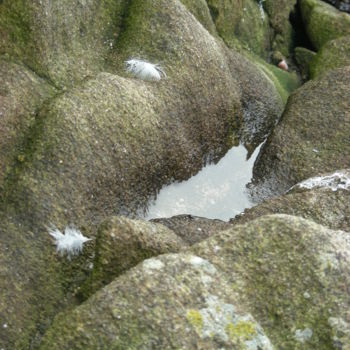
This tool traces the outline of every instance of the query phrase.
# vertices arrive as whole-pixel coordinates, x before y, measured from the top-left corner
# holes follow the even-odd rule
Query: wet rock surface
[[[282,118],[265,144],[256,162],[254,169],[254,176],[257,182],[252,188],[252,193],[258,199],[265,198],[272,195],[282,194],[298,182],[319,174],[350,166],[350,146],[348,132],[350,125],[350,98],[349,89],[350,67],[333,70],[318,79],[307,83],[291,96]]]
[[[299,216],[335,230],[342,230],[350,232],[350,190],[339,190],[335,191],[326,188],[314,188],[316,189],[304,190],[296,189],[287,194],[270,199],[250,209],[246,209],[242,214],[230,220],[231,224],[239,224],[246,223],[258,217],[265,215],[278,213]]]
[[[347,318],[348,260],[346,234],[289,216],[268,217],[236,227],[218,220],[184,216],[158,220],[165,225],[109,216],[124,214],[135,217],[162,185],[190,177],[209,161],[216,161],[233,145],[242,142],[251,152],[270,132],[279,118],[290,93],[300,85],[297,73],[283,71],[264,62],[274,53],[289,56],[293,49],[293,29],[288,20],[296,1],[184,1],[147,0],[117,1],[107,0],[41,1],[2,0],[0,7],[0,349],[137,349],[198,348],[271,349],[275,346],[290,349],[326,349],[344,347],[349,343]],[[290,99],[285,114],[266,144],[256,168],[256,176],[267,195],[282,193],[297,182],[324,172],[349,167],[349,69],[330,70],[346,64],[346,39],[349,16],[320,1],[302,0],[301,7],[308,34],[318,53],[314,62],[323,76],[298,90]],[[348,192],[328,189],[298,190],[255,208],[244,216],[247,220],[276,211],[305,217],[332,228],[348,230]],[[48,233],[52,226],[63,232],[72,224],[88,239],[80,255],[58,254],[53,240]],[[157,64],[164,73],[159,81],[144,81],[125,71],[125,61],[134,58]],[[183,249],[186,253],[147,258]],[[193,256],[192,252],[203,254],[208,260]]]

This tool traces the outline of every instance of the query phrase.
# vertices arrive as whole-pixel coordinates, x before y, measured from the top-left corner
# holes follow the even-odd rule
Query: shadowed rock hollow
[[[272,195],[282,194],[297,183],[310,177],[348,167],[350,166],[350,140],[349,136],[350,124],[350,67],[332,70],[315,80],[308,82],[291,96],[281,119],[263,147],[254,167],[254,175],[256,182],[252,189],[258,199],[265,198]]]

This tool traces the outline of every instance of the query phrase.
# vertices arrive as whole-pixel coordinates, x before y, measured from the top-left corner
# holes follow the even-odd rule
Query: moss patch
[[[348,36],[340,37],[340,38],[329,41],[324,45],[313,59],[310,65],[310,70],[311,78],[315,78],[325,73],[329,70],[344,67],[350,65],[350,35]]]
[[[238,338],[244,341],[249,340],[250,340],[255,337],[257,333],[255,327],[255,326],[252,322],[244,321],[240,321],[235,324],[231,323],[226,326],[226,331],[231,339],[235,340]]]
[[[201,314],[198,310],[189,310],[186,315],[187,319],[191,324],[193,326],[194,326],[199,333],[201,332],[203,325],[203,318]]]
[[[350,33],[350,15],[346,13],[341,12],[332,6],[320,0],[301,0],[300,3],[301,12],[307,33],[314,47],[318,50],[327,42],[331,40]]]

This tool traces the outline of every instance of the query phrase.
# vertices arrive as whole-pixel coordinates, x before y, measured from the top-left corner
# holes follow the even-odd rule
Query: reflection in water
[[[145,219],[168,217],[181,214],[191,214],[197,216],[227,220],[242,212],[244,209],[252,206],[249,196],[246,190],[246,185],[251,179],[254,162],[259,152],[261,145],[256,149],[248,161],[246,160],[247,152],[243,145],[230,149],[225,156],[216,164],[211,164],[204,167],[199,173],[188,180],[180,183],[176,183],[163,187],[155,200],[149,204]]]

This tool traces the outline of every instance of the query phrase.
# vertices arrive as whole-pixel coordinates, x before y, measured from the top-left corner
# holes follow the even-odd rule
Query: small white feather
[[[48,233],[55,239],[56,249],[59,254],[63,256],[66,252],[69,259],[73,256],[77,255],[81,252],[83,248],[83,244],[91,239],[88,238],[82,235],[80,231],[73,227],[67,226],[65,230],[64,234],[56,228],[49,228]]]
[[[127,73],[128,72],[137,78],[148,81],[157,81],[161,80],[162,77],[166,77],[166,74],[158,64],[154,64],[141,60],[135,59],[131,59],[127,61],[126,62],[125,61]]]

